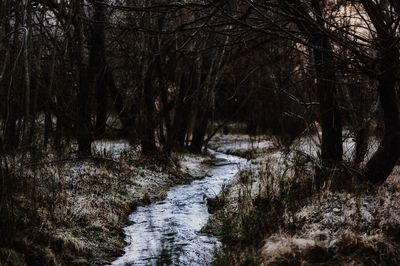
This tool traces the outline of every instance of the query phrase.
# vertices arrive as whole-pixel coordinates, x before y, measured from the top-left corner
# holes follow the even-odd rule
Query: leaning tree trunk
[[[399,66],[399,57],[398,40],[396,33],[393,29],[397,28],[397,23],[387,19],[383,14],[377,11],[377,5],[371,0],[362,0],[361,2],[376,30],[378,43],[377,47],[379,54],[377,79],[378,83],[378,89],[380,104],[383,111],[383,115],[384,135],[377,151],[367,163],[365,169],[364,176],[373,183],[381,183],[385,181],[392,171],[400,155],[400,125],[399,110],[397,102],[397,95],[396,91]],[[396,12],[400,11],[398,5],[394,5]]]
[[[384,135],[377,151],[367,163],[365,169],[365,177],[370,181],[374,183],[381,183],[385,181],[392,171],[400,155],[400,127],[399,110],[397,102],[397,96],[396,89],[399,64],[399,51],[395,44],[397,43],[396,38],[384,37],[380,37],[380,49],[379,72],[377,79],[380,102],[383,112]]]

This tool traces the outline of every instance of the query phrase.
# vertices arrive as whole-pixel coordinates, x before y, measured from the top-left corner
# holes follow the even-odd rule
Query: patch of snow
[[[92,143],[92,148],[95,154],[97,154],[101,156],[108,156],[115,159],[119,159],[123,153],[128,151],[134,148],[137,153],[139,153],[139,148],[137,147],[132,147],[129,143],[129,141],[121,139],[122,140],[97,140]]]
[[[210,143],[212,147],[218,151],[226,153],[232,151],[245,151],[259,149],[269,149],[274,147],[274,143],[265,136],[254,137],[247,135],[238,135],[230,134],[228,135],[220,135],[214,138]]]
[[[205,174],[205,166],[203,165],[204,159],[204,158],[205,157],[192,154],[185,154],[180,157],[180,164],[183,172],[189,173],[191,175],[197,177],[204,176]]]

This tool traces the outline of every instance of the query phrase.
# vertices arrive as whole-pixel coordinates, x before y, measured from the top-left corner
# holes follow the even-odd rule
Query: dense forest
[[[400,183],[397,163],[400,156],[400,116],[398,103],[400,59],[400,2],[396,0],[173,0],[1,0],[0,5],[0,265],[107,265],[113,261],[113,265],[292,265],[398,265],[400,261]],[[201,230],[196,228],[197,235],[217,236],[211,257],[200,262],[191,259],[184,247],[164,246],[156,260],[118,261],[129,241],[122,229],[128,225],[128,217],[170,199],[169,189],[185,187],[199,179],[226,175],[231,170],[236,173],[218,189],[214,188],[214,195],[202,195],[207,210]]]

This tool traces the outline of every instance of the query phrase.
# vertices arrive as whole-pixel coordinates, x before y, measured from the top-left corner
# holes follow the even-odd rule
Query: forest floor
[[[317,189],[314,180],[314,168],[317,151],[314,139],[301,139],[292,144],[289,149],[280,147],[275,140],[267,136],[254,138],[241,135],[221,135],[209,145],[216,150],[247,157],[252,164],[251,169],[241,171],[232,185],[226,188],[224,192],[208,205],[213,214],[207,226],[204,230],[220,236],[224,246],[217,256],[214,265],[389,265],[400,265],[400,166],[396,168],[390,177],[383,185],[373,188],[362,187],[349,185],[346,189],[336,189],[328,182],[324,187]],[[344,146],[348,157],[351,157],[352,143],[349,139]]]
[[[204,177],[213,160],[205,155],[200,156],[189,154],[175,154],[171,160],[163,162],[161,158],[146,159],[139,157],[139,152],[137,148],[132,148],[126,141],[99,141],[93,144],[96,151],[94,158],[80,159],[46,160],[42,163],[38,162],[29,167],[29,180],[34,183],[36,190],[32,198],[29,193],[19,192],[16,198],[15,206],[17,221],[16,234],[10,246],[6,248],[0,248],[0,265],[104,265],[122,254],[125,245],[123,229],[127,224],[129,214],[138,206],[164,198],[169,188],[178,184],[187,183],[194,179]]]

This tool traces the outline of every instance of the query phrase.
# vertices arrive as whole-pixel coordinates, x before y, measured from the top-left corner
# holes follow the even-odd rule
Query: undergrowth
[[[394,174],[391,180],[379,190],[353,190],[348,187],[338,186],[330,179],[339,177],[337,173],[321,183],[314,181],[316,165],[301,152],[291,151],[290,154],[264,154],[261,160],[253,160],[253,168],[241,171],[236,183],[226,188],[220,196],[210,201],[209,205],[213,214],[205,230],[220,236],[223,244],[214,261],[214,265],[375,265],[400,265],[399,236],[400,227],[399,202],[400,196],[399,177]]]
[[[212,201],[221,202],[224,204],[213,203],[210,205],[219,205],[219,209],[215,210],[210,223],[206,229],[221,236],[223,244],[223,248],[217,255],[213,265],[259,265],[261,257],[259,251],[262,246],[263,240],[266,234],[275,232],[284,229],[283,225],[289,224],[293,218],[295,210],[306,203],[307,197],[311,192],[313,184],[313,180],[307,176],[290,177],[289,173],[309,173],[304,169],[305,165],[286,166],[285,169],[275,167],[275,161],[266,161],[263,165],[254,166],[250,169],[242,170],[239,175],[235,184],[226,188],[224,192]],[[290,230],[289,226],[284,230]],[[284,159],[288,162],[288,158]]]
[[[164,197],[168,187],[177,183],[185,182],[186,177],[180,167],[179,158],[175,156],[163,161],[139,157],[137,149],[130,148],[116,152],[106,148],[97,150],[92,157],[82,158],[64,152],[62,156],[52,153],[34,157],[30,154],[23,156],[21,154],[1,156],[0,175],[0,265],[39,265],[103,265],[121,254],[125,245],[122,228],[126,225],[128,214],[137,206]]]

